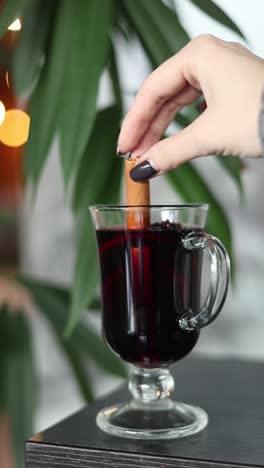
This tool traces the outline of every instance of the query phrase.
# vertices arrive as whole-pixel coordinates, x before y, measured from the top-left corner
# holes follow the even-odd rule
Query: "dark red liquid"
[[[97,231],[102,282],[103,310],[103,326],[105,338],[113,350],[125,360],[143,367],[157,367],[179,360],[191,351],[198,339],[199,331],[183,331],[179,325],[179,319],[186,310],[198,311],[200,306],[200,292],[202,257],[202,250],[189,251],[183,248],[182,239],[190,231],[175,224],[163,223],[152,225],[148,229],[140,230],[110,229]]]

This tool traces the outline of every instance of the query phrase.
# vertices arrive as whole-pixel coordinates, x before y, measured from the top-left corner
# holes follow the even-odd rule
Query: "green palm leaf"
[[[29,138],[26,148],[25,161],[25,175],[30,178],[35,186],[37,185],[52,142],[55,134],[57,123],[57,114],[60,100],[62,83],[67,65],[66,59],[68,32],[71,27],[72,21],[72,17],[75,13],[75,3],[71,0],[59,0],[55,19],[50,41],[49,51],[37,86],[31,101],[30,110],[31,122]]]
[[[66,345],[72,347],[79,353],[92,359],[98,367],[105,371],[121,377],[126,377],[126,371],[123,364],[108,348],[94,331],[90,329],[88,324],[84,321],[77,324],[69,337],[63,337],[64,332],[71,300],[69,291],[63,288],[53,286],[49,284],[31,279],[23,276],[20,280],[30,291],[33,296],[35,302],[38,306],[44,316],[46,316],[55,334],[65,341]]]
[[[24,441],[31,436],[33,432],[33,414],[35,403],[35,398],[36,386],[30,328],[28,322],[23,313],[19,311],[10,313],[7,308],[0,311],[1,333],[5,343],[4,347],[1,340],[2,353],[4,351],[5,359],[4,378],[1,382],[2,392],[2,402],[9,417],[11,422],[11,433],[14,450],[18,468],[24,468]]]
[[[117,137],[118,137],[120,118],[120,111],[115,105],[98,112],[93,130],[91,136],[80,163],[75,182],[73,200],[73,206],[75,213],[84,208],[87,209],[89,205],[96,203],[100,203],[101,193],[102,195],[110,180],[110,174],[114,164],[120,164],[115,155]],[[115,188],[118,190],[118,186]]]
[[[69,364],[70,364],[73,375],[74,376],[79,387],[80,393],[84,400],[88,403],[94,400],[93,390],[88,376],[87,368],[84,364],[84,357],[76,347],[62,339],[58,337],[61,346],[67,358]]]
[[[88,208],[79,214],[79,226],[77,240],[77,257],[76,261],[71,304],[69,320],[66,333],[67,335],[71,333],[85,308],[93,299],[96,293],[96,288],[98,284],[98,276],[97,257],[94,232]]]
[[[135,9],[135,4],[129,0],[122,0],[125,12],[128,18],[133,25],[153,65],[157,66],[180,50],[190,39],[187,33],[182,26],[175,12],[170,9],[160,0],[137,0],[137,6]]]
[[[208,187],[203,179],[191,163],[187,163],[182,165],[173,171],[169,172],[166,176],[167,179],[172,186],[182,197],[187,203],[209,203],[210,207],[207,225],[209,232],[217,236],[223,243],[227,249],[231,259],[233,260],[232,239],[229,221],[223,209]]]
[[[96,115],[96,103],[100,76],[105,65],[108,49],[110,45],[109,31],[113,20],[113,0],[80,0],[73,2],[74,8],[71,26],[68,32],[67,44],[63,44],[67,49],[67,66],[65,70],[65,75],[60,92],[61,100],[59,120],[62,167],[66,184],[75,172],[88,141]]]
[[[240,196],[243,197],[244,192],[242,180],[241,176],[242,162],[240,158],[239,157],[231,156],[216,156],[216,159],[224,169],[229,176],[231,176],[234,181],[237,185],[239,189],[240,193]]]
[[[35,0],[31,2],[25,12],[22,30],[19,36],[19,41],[14,54],[12,67],[13,71],[12,75],[14,87],[17,96],[27,96],[32,90],[38,78],[45,59],[47,38],[50,31],[51,18],[55,15],[56,5],[52,0],[47,0],[44,2],[41,0]]]
[[[113,203],[117,201],[119,194],[122,167],[122,163],[115,156],[117,138],[119,129],[120,113],[117,107],[110,107],[99,112],[95,124],[93,131],[86,150],[83,156],[76,178],[73,201],[73,205],[76,212],[79,212],[79,230],[77,244],[77,256],[72,297],[72,302],[68,332],[73,329],[85,307],[94,299],[98,282],[98,274],[96,248],[94,234],[90,216],[88,212],[88,206],[95,203]]]

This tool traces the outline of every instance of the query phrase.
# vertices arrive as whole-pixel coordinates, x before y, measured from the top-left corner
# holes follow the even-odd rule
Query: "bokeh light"
[[[10,88],[9,75],[9,73],[7,69],[5,76],[6,78],[6,83],[8,87],[9,88]]]
[[[21,110],[17,109],[12,109],[5,112],[5,117],[1,126],[0,127],[0,141],[7,146],[16,147],[20,146],[26,143],[28,136],[29,132],[30,120],[28,114]]]
[[[5,107],[2,101],[0,101],[0,126],[3,122],[5,117],[6,111]]]
[[[8,28],[8,30],[14,31],[18,31],[21,30],[22,26],[21,22],[19,18],[18,18],[13,22],[12,22]]]

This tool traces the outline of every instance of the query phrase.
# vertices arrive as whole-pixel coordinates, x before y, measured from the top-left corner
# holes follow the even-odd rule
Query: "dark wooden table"
[[[173,367],[176,387],[175,397],[180,400],[199,405],[209,413],[209,427],[199,435],[174,441],[150,442],[117,438],[101,432],[95,424],[95,415],[102,406],[127,400],[128,392],[124,388],[103,400],[100,400],[47,430],[32,437],[26,444],[26,468],[106,468],[110,467],[121,468],[173,468],[171,467],[188,468],[264,467],[264,363],[204,360],[196,360],[187,358]]]

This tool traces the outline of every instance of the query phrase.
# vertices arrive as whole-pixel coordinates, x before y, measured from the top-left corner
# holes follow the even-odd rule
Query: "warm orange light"
[[[7,70],[5,76],[6,78],[6,82],[9,89],[10,87],[9,78],[9,74]]]
[[[20,146],[26,143],[28,136],[29,132],[30,120],[28,114],[21,110],[17,109],[12,109],[7,111],[6,111],[4,120],[0,128],[0,141],[7,146],[16,147]]]
[[[3,122],[5,117],[6,112],[5,107],[2,101],[0,101],[0,126]]]
[[[13,23],[12,22],[8,28],[8,30],[14,31],[18,31],[21,30],[22,26],[21,22],[19,18],[17,18]]]

